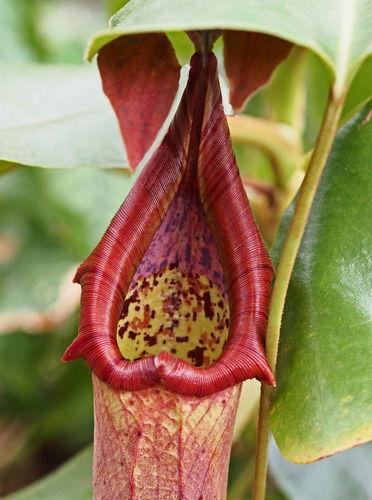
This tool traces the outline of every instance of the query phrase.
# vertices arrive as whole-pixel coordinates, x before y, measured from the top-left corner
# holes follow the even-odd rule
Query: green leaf
[[[358,71],[352,83],[347,95],[342,117],[342,121],[346,122],[354,114],[362,108],[371,97],[372,87],[372,56],[369,56],[364,62]]]
[[[45,478],[25,489],[3,498],[5,500],[67,500],[65,499],[91,500],[93,496],[92,477],[92,448],[91,445],[57,470]]]
[[[1,50],[0,59],[3,61],[15,62],[13,61],[35,60],[42,55],[43,49],[40,35],[35,28],[37,16],[40,15],[39,6],[29,2],[9,0],[1,0],[0,5],[0,18],[1,22],[0,39]]]
[[[106,7],[106,11],[112,15],[118,11],[120,9],[131,0],[105,0]]]
[[[302,465],[293,464],[285,460],[281,455],[273,440],[272,440],[269,447],[269,467],[270,475],[286,496],[288,500],[329,500],[333,499],[342,500],[366,500],[371,498],[371,488],[370,465],[372,461],[372,442],[344,452],[337,455],[312,464]]]
[[[97,69],[86,66],[40,65],[16,65],[2,64],[0,70],[0,160],[19,164],[46,167],[74,167],[127,168],[127,162],[116,119],[108,101],[104,96],[101,88],[99,75]]]
[[[372,153],[372,121],[362,124],[367,115],[368,107],[344,126],[337,135],[313,205],[292,276],[286,302],[282,326],[277,372],[277,387],[271,413],[271,427],[278,446],[287,459],[300,463],[306,463],[368,441],[372,438],[372,372],[370,368],[372,353],[372,282],[371,263],[372,241],[371,221],[372,203],[372,178],[370,168]],[[276,261],[288,229],[293,209],[293,204],[285,215],[273,253]]]
[[[266,33],[283,38],[312,50],[323,59],[341,89],[345,86],[361,63],[372,51],[372,14],[369,0],[329,0],[321,3],[310,0],[299,1],[291,0],[280,3],[274,0],[232,0],[228,2],[221,0],[206,0],[202,2],[198,0],[183,0],[170,4],[169,0],[132,0],[111,19],[111,31],[107,30],[99,33],[93,38],[87,54],[90,59],[107,41],[123,34],[160,31],[175,31],[218,28],[225,29],[256,31]]]

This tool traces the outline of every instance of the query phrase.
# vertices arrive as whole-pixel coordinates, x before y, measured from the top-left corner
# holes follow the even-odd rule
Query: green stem
[[[260,118],[241,114],[227,119],[230,131],[231,137],[234,143],[238,144],[254,146],[265,152],[273,161],[277,168],[277,184],[285,190],[288,180],[295,170],[301,165],[302,159],[302,154],[299,134],[291,127],[282,123],[276,123]]]
[[[345,96],[338,96],[331,90],[326,110],[318,137],[308,169],[301,188],[287,236],[283,248],[271,297],[266,344],[267,356],[270,365],[275,375],[275,370],[277,357],[281,322],[284,309],[285,301],[290,279],[315,194],[335,136],[343,107]],[[257,440],[255,474],[253,493],[253,500],[265,500],[269,428],[269,414],[274,390],[270,387],[263,386],[261,392]]]

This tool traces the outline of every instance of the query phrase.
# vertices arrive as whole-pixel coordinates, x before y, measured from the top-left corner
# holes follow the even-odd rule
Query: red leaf
[[[268,81],[272,73],[278,64],[287,57],[292,47],[292,43],[285,40],[261,33],[257,33],[242,31],[233,31],[227,30],[223,32],[224,48],[224,57],[226,73],[230,83],[230,102],[236,112],[241,110],[251,94]]]
[[[64,361],[82,356],[95,374],[116,389],[134,390],[147,388],[159,381],[169,389],[179,393],[202,396],[217,392],[248,378],[257,378],[265,383],[274,384],[274,379],[265,357],[264,344],[270,288],[273,272],[271,261],[262,241],[249,205],[232,149],[218,82],[216,57],[211,53],[206,59],[196,53],[192,58],[189,80],[178,110],[163,141],[146,166],[97,247],[77,271],[76,279],[82,286],[82,304],[79,322],[79,335],[64,355]],[[148,287],[148,277],[170,266],[179,267],[185,273],[196,276],[204,275],[211,286],[213,281],[228,300],[230,318],[227,343],[218,359],[209,366],[200,368],[161,349],[154,355],[130,361],[119,352],[116,335],[119,318],[126,316],[125,301],[128,291],[144,276],[143,286]],[[204,308],[209,315],[209,298],[204,299]]]
[[[103,47],[98,53],[98,62],[104,91],[111,103],[117,116],[127,153],[130,168],[134,170],[153,142],[172,105],[178,86],[180,68],[172,46],[165,34],[155,34],[127,35],[116,39]]]

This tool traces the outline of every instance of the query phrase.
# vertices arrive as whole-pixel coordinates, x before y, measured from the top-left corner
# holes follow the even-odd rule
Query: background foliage
[[[109,17],[126,3],[122,0],[67,1],[47,0],[0,0],[1,40],[0,70],[0,218],[0,489],[2,497],[43,476],[83,448],[88,447],[59,471],[23,492],[12,495],[11,499],[91,498],[91,449],[93,417],[90,373],[83,363],[60,364],[60,358],[76,333],[79,287],[71,284],[73,270],[89,254],[132,185],[133,180],[126,172],[127,163],[113,113],[102,93],[96,66],[83,63],[82,56],[91,34],[106,25]],[[268,246],[273,242],[284,210],[293,198],[302,179],[307,157],[314,145],[326,104],[329,86],[336,75],[343,78],[337,57],[336,22],[323,45],[312,39],[311,30],[304,31],[299,24],[289,38],[295,41],[308,40],[312,52],[297,47],[276,72],[270,82],[249,101],[245,114],[264,121],[264,134],[259,144],[253,134],[258,122],[246,122],[238,129],[231,127],[235,150],[257,219]],[[367,500],[372,497],[372,486],[366,465],[372,463],[372,447],[368,444],[310,465],[294,465],[284,460],[273,441],[271,445],[268,499]],[[255,442],[255,412],[242,413],[244,425],[233,446],[228,497],[235,500],[250,498]],[[360,192],[368,193],[368,158],[363,160],[366,172],[359,178],[352,174],[347,185],[360,181],[354,190],[355,199],[344,193],[338,204],[319,208],[314,217],[315,222],[332,214],[337,223],[329,218],[328,242],[324,243],[328,260],[334,259],[333,242],[340,241],[348,211],[353,208],[353,223],[360,231],[369,221],[361,217],[363,201]],[[365,60],[350,89],[343,114],[344,121],[371,97],[372,59],[369,55]],[[176,46],[178,56],[185,61],[190,48],[181,34],[172,32],[170,36]],[[193,22],[195,15],[190,2],[179,2],[183,22]],[[356,46],[363,45],[364,24],[369,20],[363,22],[348,60],[357,60]],[[288,333],[307,328],[302,321],[294,327],[287,315],[285,325]],[[204,1],[198,20],[208,19],[208,4]],[[299,306],[299,296],[294,291],[294,281],[290,297],[294,308]],[[149,16],[149,21],[166,26],[167,20]],[[333,196],[337,198],[344,188],[335,184]],[[280,386],[276,404],[280,406],[284,391]],[[118,28],[126,19],[118,14],[116,20]],[[319,243],[319,263],[326,257]],[[248,399],[256,397],[250,388],[244,397]],[[301,264],[295,278],[302,283]],[[96,37],[90,46],[92,51],[101,38]],[[359,15],[366,2],[358,1]],[[371,333],[367,320],[365,338]],[[371,247],[367,245],[366,256],[370,259]],[[333,2],[325,2],[323,7],[326,11]],[[291,413],[296,422],[302,415]],[[314,243],[311,228],[307,237]],[[280,247],[280,236],[275,247]]]

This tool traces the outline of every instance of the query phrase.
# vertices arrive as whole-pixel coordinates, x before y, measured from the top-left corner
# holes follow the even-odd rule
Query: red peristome
[[[177,92],[180,68],[172,46],[165,34],[161,33],[150,33],[152,34],[128,35],[115,39],[100,50],[98,56],[98,65],[100,70],[104,92],[110,100],[118,119],[122,136],[125,144],[130,167],[133,171],[153,142],[167,116]]]
[[[230,102],[235,111],[239,111],[243,108],[249,96],[268,81],[272,73],[279,63],[287,57],[293,45],[293,44],[287,41],[267,34],[242,31],[225,30],[223,34],[224,46],[224,58],[226,73],[230,83]]]
[[[223,390],[248,378],[255,378],[274,386],[275,381],[265,356],[264,345],[269,297],[273,268],[253,217],[240,177],[231,145],[229,133],[223,110],[217,75],[217,63],[214,55],[210,53],[204,66],[200,54],[195,54],[192,59],[189,81],[175,117],[161,145],[144,169],[132,190],[114,218],[99,244],[78,270],[75,280],[82,285],[82,304],[79,322],[79,334],[64,356],[63,361],[83,357],[94,373],[116,389],[135,390],[149,387],[158,382],[175,392],[191,395],[204,396]],[[229,340],[221,356],[209,368],[196,368],[166,352],[134,362],[127,362],[119,352],[116,341],[116,328],[130,283],[167,211],[178,191],[182,181],[195,183],[196,178],[201,205],[214,240],[225,277],[230,310]]]

